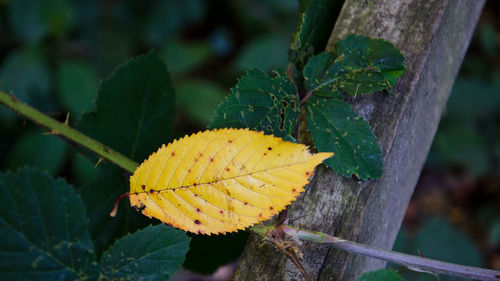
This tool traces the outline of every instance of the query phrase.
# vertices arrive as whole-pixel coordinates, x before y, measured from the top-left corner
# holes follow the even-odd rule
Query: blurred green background
[[[178,109],[175,127],[175,137],[205,129],[215,109],[245,69],[258,68],[268,72],[277,67],[286,68],[288,47],[297,21],[297,0],[236,0],[228,1],[176,0],[154,1],[41,0],[0,0],[0,88],[61,121],[69,114],[70,123],[74,123],[82,113],[92,109],[99,83],[117,66],[131,57],[154,49],[166,63],[176,87]],[[424,256],[454,262],[500,269],[500,19],[500,3],[492,0],[487,3],[452,93],[418,186],[408,210],[395,249],[415,254],[418,249]],[[95,180],[99,172],[90,161],[62,140],[23,120],[7,109],[0,107],[0,167],[2,171],[13,170],[25,165],[36,166],[56,176],[64,177],[77,188]],[[195,237],[185,265],[187,269],[210,274],[219,266],[236,260],[247,238],[246,232],[222,237]],[[436,280],[432,276],[412,273],[399,268],[409,280]]]

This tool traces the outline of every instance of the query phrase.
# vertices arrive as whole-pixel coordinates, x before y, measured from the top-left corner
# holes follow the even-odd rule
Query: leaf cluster
[[[379,178],[382,171],[382,154],[368,123],[359,116],[344,100],[345,96],[354,96],[384,90],[391,90],[399,76],[404,72],[403,57],[397,49],[390,43],[381,39],[373,39],[362,36],[350,35],[336,44],[334,53],[324,52],[311,57],[303,68],[302,77],[290,70],[285,73],[276,70],[272,77],[258,70],[251,70],[241,77],[226,99],[218,108],[209,128],[249,128],[278,136],[295,142],[301,108],[307,113],[307,129],[311,133],[314,145],[319,152],[334,152],[335,156],[323,162],[337,173],[349,177],[353,175],[361,179]],[[302,89],[301,87],[300,78],[304,81]],[[301,96],[301,92],[306,92],[306,96]]]
[[[184,233],[162,226],[147,226],[150,222],[131,208],[120,208],[115,219],[108,218],[110,207],[118,196],[127,191],[128,175],[106,164],[101,164],[95,180],[74,189],[62,180],[55,180],[44,174],[30,169],[0,175],[0,191],[7,202],[0,207],[0,230],[7,243],[1,243],[0,276],[10,280],[41,279],[131,279],[140,277],[149,280],[166,279],[181,266],[188,248],[189,239]],[[345,96],[364,94],[374,91],[390,90],[404,69],[402,56],[389,42],[352,35],[337,43],[334,53],[320,53],[328,37],[324,31],[317,32],[314,28],[316,15],[326,27],[333,20],[319,8],[321,1],[310,0],[301,3],[300,22],[291,46],[289,71],[274,71],[272,77],[260,70],[250,70],[242,76],[218,109],[209,128],[249,128],[277,136],[290,141],[296,141],[299,121],[305,117],[316,148],[321,152],[335,152],[336,156],[324,163],[341,175],[366,179],[380,177],[382,166],[381,152],[368,124],[344,100]],[[166,66],[154,52],[130,60],[116,69],[99,87],[95,110],[84,113],[75,125],[78,130],[134,160],[141,161],[163,144],[171,141],[175,114],[175,94]],[[70,92],[66,88],[77,77],[90,80],[89,85],[95,83],[95,75],[82,64],[67,62],[59,76],[61,92]],[[79,107],[77,101],[67,97],[64,103],[79,112],[92,106]],[[38,49],[28,49],[18,60],[40,56]],[[93,96],[90,88],[81,90],[87,97],[83,103],[88,105]],[[99,160],[85,151],[85,155],[95,163]],[[182,92],[194,91],[184,86]],[[186,104],[190,101],[185,98],[180,102]],[[24,262],[17,262],[19,256]]]

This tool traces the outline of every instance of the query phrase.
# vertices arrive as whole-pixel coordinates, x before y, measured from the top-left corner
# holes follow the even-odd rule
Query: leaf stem
[[[376,248],[366,245],[342,239],[320,232],[312,231],[285,225],[277,226],[272,225],[268,226],[260,226],[252,226],[249,231],[262,235],[268,239],[273,239],[268,236],[274,232],[279,231],[291,237],[297,237],[300,239],[314,242],[327,244],[334,248],[345,251],[361,255],[383,260],[408,267],[411,270],[438,273],[467,278],[483,280],[500,280],[500,271],[454,264],[406,254]]]
[[[98,154],[101,158],[106,159],[127,171],[133,173],[138,165],[137,163],[97,141],[87,136],[72,128],[67,123],[62,123],[44,114],[32,107],[20,101],[12,95],[9,95],[0,90],[0,104],[2,104],[23,116],[28,118],[40,125],[49,128],[51,134],[57,135],[63,137],[88,149]]]

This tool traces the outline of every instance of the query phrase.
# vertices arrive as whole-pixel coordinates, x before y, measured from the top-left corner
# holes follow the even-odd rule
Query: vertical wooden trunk
[[[327,49],[332,49],[337,40],[352,33],[385,39],[394,43],[406,58],[407,71],[396,85],[394,95],[379,93],[355,98],[351,101],[355,108],[371,125],[383,152],[385,166],[381,178],[374,181],[358,181],[335,175],[331,170],[320,167],[303,195],[289,208],[288,217],[299,218],[293,223],[308,229],[321,231],[347,239],[387,249],[391,248],[401,223],[405,211],[431,144],[445,105],[483,6],[485,0],[347,0],[331,35]],[[356,280],[360,273],[385,266],[383,262],[347,253],[312,243],[303,243],[302,248],[304,256],[302,263],[315,280]],[[275,249],[252,236],[247,245],[234,280],[304,280],[294,265]]]

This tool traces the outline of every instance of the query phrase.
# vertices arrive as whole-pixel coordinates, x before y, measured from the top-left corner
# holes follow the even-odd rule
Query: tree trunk
[[[344,178],[323,167],[318,168],[312,181],[306,188],[306,192],[289,208],[288,217],[297,219],[293,224],[308,229],[324,232],[350,240],[386,249],[391,249],[429,149],[448,97],[485,1],[481,0],[346,0],[330,38],[327,49],[331,50],[338,39],[352,33],[385,39],[394,43],[406,59],[407,71],[396,84],[394,94],[379,93],[357,97],[351,101],[358,113],[368,121],[372,127],[383,152],[384,168],[382,178],[372,181],[360,181]],[[355,280],[363,272],[383,267],[384,262],[347,253],[314,243],[304,242],[301,248],[304,255],[302,263],[314,280]],[[252,235],[242,257],[234,280],[304,280],[297,268],[281,253]]]

